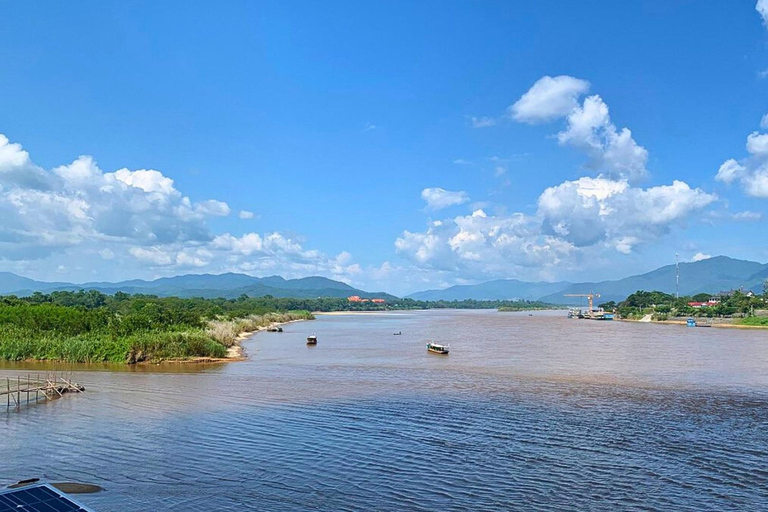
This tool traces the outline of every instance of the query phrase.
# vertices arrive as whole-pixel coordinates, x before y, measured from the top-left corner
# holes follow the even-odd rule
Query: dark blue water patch
[[[138,428],[107,423],[108,439],[94,439],[90,450],[78,449],[77,460],[107,491],[83,501],[102,511],[123,510],[129,505],[141,510],[499,510],[759,510],[768,508],[768,474],[763,466],[768,457],[768,403],[762,397],[628,389],[601,397],[592,389],[556,402],[551,396],[538,401],[534,396],[469,397],[404,395],[396,398],[329,402],[313,405],[256,406],[237,413],[216,413],[179,417]]]

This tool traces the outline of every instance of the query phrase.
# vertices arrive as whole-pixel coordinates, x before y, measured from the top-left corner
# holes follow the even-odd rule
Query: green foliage
[[[544,302],[521,300],[498,307],[498,311],[503,312],[512,312],[536,310],[541,310],[552,309],[553,305]]]
[[[654,315],[654,320],[669,317],[705,317],[709,318],[718,317],[751,316],[756,309],[765,309],[768,305],[768,297],[761,297],[738,291],[734,291],[719,297],[719,303],[695,308],[688,305],[689,302],[705,302],[714,296],[708,293],[703,293],[690,297],[675,298],[674,296],[658,291],[637,291],[618,304],[618,312],[624,318],[638,318],[650,313]]]
[[[234,300],[217,299],[213,300],[168,298],[120,293],[110,296],[94,291],[37,293],[25,298],[0,297],[0,359],[13,360],[31,359],[76,362],[138,362],[148,360],[181,359],[196,357],[224,357],[234,338],[226,345],[210,332],[209,326],[216,319],[234,323],[235,336],[245,330],[252,330],[272,322],[314,318],[308,311],[292,312],[275,312],[278,306],[289,307],[291,303],[277,304],[244,297]]]
[[[761,326],[768,327],[768,317],[748,317],[739,320],[738,323],[740,325],[757,326]]]

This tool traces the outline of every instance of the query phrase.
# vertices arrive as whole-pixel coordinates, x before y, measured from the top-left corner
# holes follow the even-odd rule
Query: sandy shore
[[[253,331],[245,331],[240,333],[237,337],[234,344],[227,349],[227,356],[222,359],[218,359],[218,361],[238,361],[245,360],[247,357],[242,346],[242,342],[248,339],[252,336],[261,332],[268,331],[269,329],[292,323],[306,321],[302,319],[298,319],[285,322],[275,322],[267,326],[261,327]]]

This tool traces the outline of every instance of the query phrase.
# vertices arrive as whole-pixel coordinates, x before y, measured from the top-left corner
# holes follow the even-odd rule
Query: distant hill
[[[596,302],[620,301],[638,290],[657,290],[669,293],[675,293],[676,283],[676,272],[675,265],[668,265],[650,272],[617,280],[595,282],[567,283],[525,282],[512,279],[491,281],[475,285],[452,286],[443,290],[429,290],[410,294],[411,298],[422,300],[461,300],[465,299],[496,300],[517,298],[558,304],[577,305],[586,304],[586,299],[577,297],[565,297],[565,294],[583,294],[593,292],[600,293],[601,297]],[[680,293],[685,296],[704,292],[712,293],[741,288],[761,293],[764,280],[768,278],[768,264],[735,259],[723,256],[719,256],[700,261],[680,264]]]
[[[409,298],[428,301],[437,300],[464,300],[468,299],[483,300],[513,300],[517,299],[536,300],[545,295],[555,293],[568,287],[571,283],[565,282],[550,283],[544,282],[526,282],[513,279],[491,281],[475,285],[457,285],[441,290],[428,290],[410,294]]]
[[[132,294],[149,294],[161,296],[200,297],[212,298],[216,297],[235,298],[244,294],[254,297],[270,295],[277,297],[312,298],[319,297],[346,297],[352,295],[371,298],[395,299],[392,295],[381,292],[368,292],[360,290],[341,282],[318,276],[287,280],[279,276],[260,278],[243,274],[232,273],[220,274],[190,274],[152,280],[132,280],[114,283],[104,282],[94,282],[78,284],[70,283],[53,283],[37,281],[10,273],[0,273],[0,294],[25,296],[38,291],[48,293],[52,291],[90,289],[97,290],[107,294],[113,294],[119,291]]]
[[[235,298],[243,294],[253,297],[264,296],[305,298],[322,297],[344,297],[355,295],[367,298],[379,297],[391,300],[397,298],[384,292],[367,292],[328,278],[316,276],[288,280],[278,276],[260,278],[239,273],[214,274],[190,274],[152,280],[131,280],[114,283],[96,282],[79,284],[56,282],[40,282],[8,272],[0,272],[0,294],[28,295],[36,291],[47,292],[62,290],[94,289],[111,295],[118,291],[134,294],[150,294],[162,296]],[[513,279],[496,280],[474,285],[459,285],[440,290],[430,290],[413,293],[408,297],[419,300],[510,300],[515,299],[538,300],[555,304],[581,305],[586,303],[584,298],[563,296],[567,294],[601,293],[597,303],[622,300],[637,290],[675,292],[675,265],[668,265],[647,273],[609,281],[573,283],[565,282],[526,282]],[[710,293],[741,288],[761,293],[764,280],[768,279],[768,264],[720,256],[700,261],[680,264],[680,294],[691,295],[704,292]]]
[[[715,293],[744,287],[745,290],[761,291],[763,278],[755,277],[764,271],[768,271],[768,265],[744,260],[738,260],[723,256],[719,256],[700,261],[680,264],[680,295],[693,295],[699,293]],[[652,291],[656,290],[672,294],[676,293],[676,272],[675,265],[668,265],[647,273],[612,281],[575,283],[558,292],[540,297],[541,301],[571,304],[583,304],[585,299],[563,297],[564,294],[581,294],[593,291],[602,294],[598,302],[619,301],[638,290]]]

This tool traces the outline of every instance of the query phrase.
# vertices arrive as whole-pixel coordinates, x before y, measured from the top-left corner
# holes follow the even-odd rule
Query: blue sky
[[[0,269],[41,279],[83,281],[147,278],[184,273],[237,271],[260,275],[326,275],[366,288],[402,293],[424,288],[499,278],[587,280],[620,277],[668,263],[719,254],[768,261],[765,221],[768,201],[768,138],[762,139],[761,119],[768,111],[768,34],[756,3],[672,1],[598,2],[151,2],[5,3],[0,21],[0,216]]]

